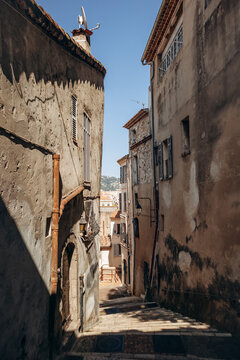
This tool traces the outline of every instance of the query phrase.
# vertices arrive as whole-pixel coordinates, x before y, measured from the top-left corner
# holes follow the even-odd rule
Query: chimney
[[[91,53],[90,44],[90,36],[92,35],[92,31],[91,31],[87,29],[79,28],[78,30],[74,29],[72,32],[73,38],[87,53]]]

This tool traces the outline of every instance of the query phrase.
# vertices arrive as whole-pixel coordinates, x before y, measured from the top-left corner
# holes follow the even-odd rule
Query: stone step
[[[114,299],[109,300],[105,300],[100,303],[100,308],[105,307],[121,304],[128,303],[139,302],[143,302],[143,301],[140,297],[132,296],[128,296],[130,297],[125,297]]]
[[[134,311],[147,309],[158,308],[158,304],[155,302],[137,302],[130,303],[132,302],[126,302],[128,303],[116,304],[115,304],[111,306],[106,306],[101,308],[100,310],[100,314],[112,314],[122,312]]]
[[[141,354],[119,353],[80,353],[82,354],[71,352],[73,353],[70,353],[62,354],[61,357],[57,358],[57,360],[111,360],[124,360],[122,359],[134,360],[138,359],[145,360],[218,360],[213,358],[199,357],[194,356],[194,357],[188,356],[163,355],[157,354]]]

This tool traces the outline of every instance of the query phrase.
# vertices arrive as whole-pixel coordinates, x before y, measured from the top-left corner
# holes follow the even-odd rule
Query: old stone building
[[[154,231],[153,181],[152,166],[152,142],[151,127],[148,109],[141,109],[138,113],[127,122],[123,127],[129,130],[129,153],[128,162],[129,166],[128,185],[128,238],[131,245],[132,253],[131,259],[132,285],[132,292],[137,295],[145,295],[148,287],[149,272],[151,265]]]
[[[102,146],[105,67],[91,55],[88,41],[89,32],[82,29],[75,30],[73,39],[33,0],[0,0],[0,36],[1,40],[0,59],[0,255],[0,294],[1,324],[0,357],[4,359],[48,359],[49,345],[54,338],[61,338],[64,332],[86,329],[98,319],[99,249],[99,201]],[[86,50],[77,42],[85,36]],[[81,284],[83,286],[84,298],[79,298]]]
[[[120,218],[118,209],[118,205],[115,198],[117,192],[101,192],[100,201],[100,264],[101,273],[100,280],[105,280],[114,281],[117,277],[118,269],[121,265],[120,230],[119,232],[120,225]]]
[[[131,283],[132,285],[131,278],[132,278],[131,271],[131,245],[129,237],[130,230],[132,232],[131,225],[128,221],[129,201],[130,192],[129,191],[129,175],[130,177],[129,168],[129,155],[125,155],[117,161],[120,167],[120,184],[119,201],[120,223],[120,237],[121,245],[122,279],[122,283],[128,286],[131,292]]]
[[[142,57],[142,63],[151,65],[151,113],[153,125],[155,179],[159,202],[157,222],[158,226],[153,248],[154,258],[153,275],[150,280],[155,298],[162,304],[205,320],[236,333],[240,334],[239,306],[240,286],[240,230],[239,226],[240,210],[240,142],[240,125],[239,121],[240,105],[240,79],[238,72],[240,65],[240,29],[239,24],[240,4],[239,0],[182,0],[164,0],[161,6]]]

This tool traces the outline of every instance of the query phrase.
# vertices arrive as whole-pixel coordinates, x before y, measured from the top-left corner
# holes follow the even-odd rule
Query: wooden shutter
[[[73,95],[72,97],[72,136],[74,140],[77,140],[77,100]]]
[[[89,181],[90,181],[90,127],[91,123],[90,120],[86,114],[84,112],[84,180]]]
[[[158,147],[158,155],[159,171],[159,176],[160,180],[163,180],[164,178],[164,172],[163,155],[163,145],[161,142]]]
[[[171,179],[173,176],[173,160],[172,143],[172,136],[171,136],[167,139],[167,143],[168,159],[168,179]]]
[[[122,210],[122,197],[120,192],[119,194],[119,207],[120,213]]]
[[[123,183],[123,175],[122,177],[123,171],[123,167],[120,167],[120,183]]]

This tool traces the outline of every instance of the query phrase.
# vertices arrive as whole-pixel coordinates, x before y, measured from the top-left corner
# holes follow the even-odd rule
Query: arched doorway
[[[69,242],[63,251],[62,260],[62,305],[63,325],[72,323],[72,326],[77,326],[78,316],[78,264],[77,249],[73,242]]]

